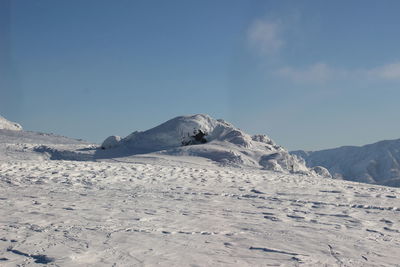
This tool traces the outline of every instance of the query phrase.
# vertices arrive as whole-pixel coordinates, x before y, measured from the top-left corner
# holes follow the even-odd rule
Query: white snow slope
[[[176,155],[167,152],[102,159],[93,157],[95,150],[92,145],[69,139],[32,133],[6,136],[0,130],[0,140],[8,147],[0,152],[0,266],[140,266],[400,266],[400,189],[324,178],[314,175],[273,171],[242,165],[224,165],[204,157]],[[49,160],[49,159],[75,158],[86,161]],[[199,147],[203,145],[195,145],[182,148]]]
[[[9,130],[19,131],[22,130],[22,126],[20,124],[13,122],[9,121],[3,117],[1,115],[0,118],[0,129]]]
[[[311,152],[301,151],[290,152],[306,159],[308,167],[313,167],[318,165],[323,166],[328,169],[333,176],[347,180],[399,187],[400,187],[400,139],[395,140],[387,140],[359,147],[355,146],[347,146],[331,149]]]

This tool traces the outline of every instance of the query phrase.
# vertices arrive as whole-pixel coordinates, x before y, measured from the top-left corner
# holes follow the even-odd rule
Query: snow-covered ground
[[[400,262],[400,193],[398,189],[302,175],[297,175],[253,169],[219,167],[207,161],[197,161],[190,158],[174,161],[170,158],[156,159],[149,157],[138,157],[102,162],[50,161],[5,161],[0,163],[0,266],[25,266],[46,262],[52,266],[212,266],[263,266],[272,265],[295,266],[394,266]]]
[[[400,189],[324,178],[307,169],[301,171],[283,168],[292,160],[299,164],[303,163],[292,157],[267,157],[263,160],[282,166],[279,171],[268,170],[260,162],[264,153],[286,155],[287,151],[276,145],[266,137],[250,137],[233,129],[235,140],[249,140],[249,146],[237,145],[220,136],[203,144],[171,148],[146,154],[129,153],[136,146],[131,143],[123,149],[111,146],[103,150],[82,141],[59,136],[20,131],[0,130],[0,266],[171,266],[400,266]],[[248,160],[251,164],[211,156],[221,150],[230,152]],[[129,140],[116,138],[113,142],[118,145]],[[262,147],[263,143],[272,145]]]

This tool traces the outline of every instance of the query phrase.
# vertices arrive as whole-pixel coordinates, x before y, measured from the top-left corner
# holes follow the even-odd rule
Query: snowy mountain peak
[[[218,163],[239,166],[248,166],[277,171],[292,172],[310,174],[316,172],[306,167],[304,161],[296,156],[290,154],[282,147],[276,144],[267,135],[256,135],[252,136],[246,133],[227,122],[223,120],[217,120],[207,115],[200,114],[185,116],[179,116],[149,130],[140,132],[136,131],[122,139],[117,136],[110,136],[103,142],[102,147],[105,154],[109,153],[114,155],[120,153],[127,155],[153,153],[178,156],[193,156],[206,158]]]
[[[3,117],[1,115],[0,117],[0,129],[11,130],[17,131],[21,131],[22,130],[22,126],[20,124],[13,122],[9,121]]]

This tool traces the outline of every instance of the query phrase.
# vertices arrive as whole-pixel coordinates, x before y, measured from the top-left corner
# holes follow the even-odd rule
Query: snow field
[[[270,264],[289,266],[395,266],[400,262],[400,212],[399,189],[343,181],[303,175],[295,175],[254,169],[219,167],[205,162],[193,163],[191,158],[174,161],[169,158],[138,157],[101,162],[49,161],[0,161],[0,266],[33,266],[39,264],[54,266],[238,266],[264,266]]]

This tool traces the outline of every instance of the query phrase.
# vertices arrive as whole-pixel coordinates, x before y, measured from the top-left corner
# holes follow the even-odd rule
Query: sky
[[[300,149],[315,150],[345,145],[361,145],[385,139],[400,139],[400,15],[400,1],[350,0],[326,1],[225,0],[183,1],[79,0],[0,0],[0,115],[19,123],[27,130],[49,132],[99,143],[110,135],[125,136],[136,130],[146,130],[176,116],[200,113],[227,120],[246,132],[267,134],[276,142],[291,150]]]

